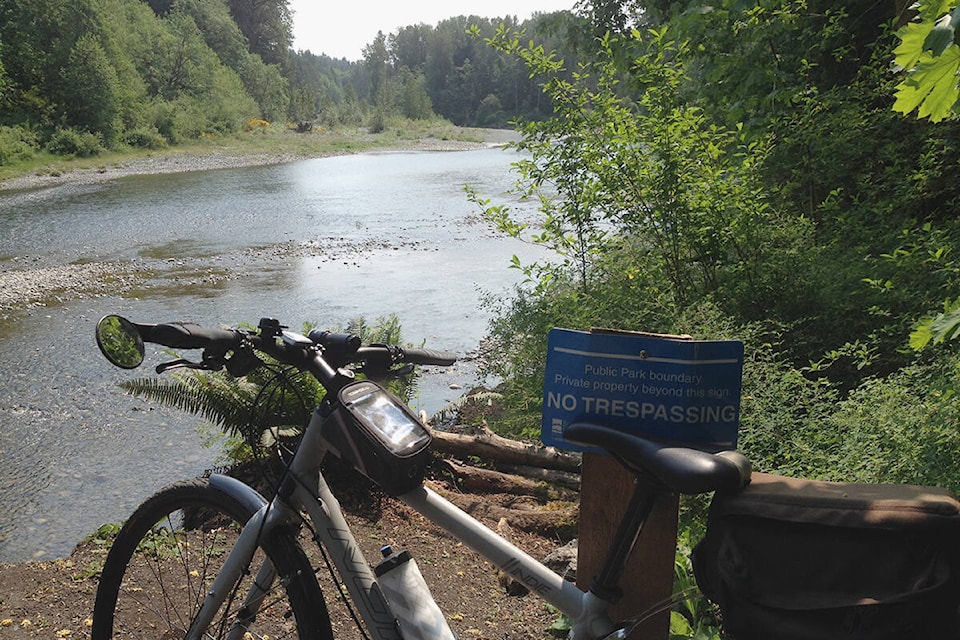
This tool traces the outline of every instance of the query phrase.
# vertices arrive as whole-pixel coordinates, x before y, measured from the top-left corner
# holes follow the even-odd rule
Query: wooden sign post
[[[627,509],[634,487],[634,475],[605,455],[585,453],[582,463],[577,576],[580,589],[588,589],[592,580],[599,572],[605,559],[604,555],[616,533],[617,527]],[[655,505],[639,538],[638,543],[620,581],[620,586],[624,596],[610,611],[611,618],[615,621],[633,617],[669,600],[673,591],[674,563],[677,540],[679,500],[678,496],[664,495],[662,500]],[[646,620],[630,637],[634,640],[665,640],[669,635],[670,612],[668,608]]]
[[[594,422],[644,436],[695,446],[718,449],[735,447],[738,424],[743,345],[736,341],[693,341],[688,337],[606,331],[582,332],[554,328],[549,335],[541,437],[545,444],[565,448],[580,448],[563,440],[563,427],[577,421]],[[634,493],[634,474],[601,451],[584,451],[581,481],[578,584],[587,589],[604,564],[606,553]],[[678,523],[679,496],[663,493],[648,518],[619,584],[624,597],[610,609],[613,620],[635,617],[669,601],[672,594]],[[670,608],[649,617],[630,638],[637,640],[664,640],[669,636]]]

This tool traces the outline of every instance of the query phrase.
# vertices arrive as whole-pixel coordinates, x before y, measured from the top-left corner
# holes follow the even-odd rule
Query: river
[[[399,315],[406,341],[467,355],[478,347],[491,316],[486,294],[507,294],[520,275],[508,267],[512,254],[533,255],[531,247],[494,233],[462,192],[467,183],[488,197],[502,198],[516,177],[509,169],[514,153],[500,148],[474,151],[364,154],[299,161],[281,165],[123,178],[93,185],[69,185],[29,191],[0,192],[0,259],[7,268],[128,260],[150,276],[132,288],[32,307],[6,319],[0,337],[0,563],[67,556],[78,541],[104,523],[121,521],[144,497],[173,480],[196,475],[215,464],[219,449],[202,444],[200,419],[127,396],[116,384],[133,376],[152,376],[152,366],[131,374],[111,367],[100,355],[93,340],[93,327],[100,316],[113,311],[143,322],[186,320],[210,324],[256,323],[263,316],[276,317],[295,329],[307,321],[333,329],[360,315],[370,320],[389,314]],[[433,413],[475,381],[474,368],[469,363],[425,376],[414,406]],[[517,211],[532,212],[532,204],[512,202]],[[163,359],[153,351],[149,366]]]

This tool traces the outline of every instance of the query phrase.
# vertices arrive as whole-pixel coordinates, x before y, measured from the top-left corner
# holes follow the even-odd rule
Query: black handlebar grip
[[[314,342],[321,345],[325,348],[338,352],[345,352],[354,353],[362,346],[361,338],[353,334],[347,333],[336,333],[314,329],[309,332],[308,338]]]
[[[456,354],[450,352],[437,350],[414,348],[406,348],[402,350],[404,354],[403,361],[413,364],[424,365],[450,366],[456,362],[457,358]]]
[[[194,323],[177,322],[159,324],[145,327],[141,325],[141,335],[145,341],[160,344],[171,348],[188,349],[195,349],[217,347],[227,350],[237,345],[239,341],[236,333],[231,330],[205,327]]]

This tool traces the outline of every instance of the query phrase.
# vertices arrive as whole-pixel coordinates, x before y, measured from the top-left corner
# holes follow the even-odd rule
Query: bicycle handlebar
[[[409,349],[403,349],[404,353],[404,360],[409,363],[418,365],[452,366],[456,361],[456,355],[449,352],[429,349],[411,348]]]
[[[150,325],[146,324],[134,324],[144,341],[162,345],[172,348],[187,349],[218,349],[228,350],[240,345],[240,336],[236,331],[216,328],[204,327],[195,323],[175,322]]]
[[[399,365],[421,365],[450,366],[456,362],[456,355],[446,351],[381,344],[362,345],[360,338],[352,334],[313,330],[306,336],[287,331],[275,319],[261,319],[258,332],[238,329],[212,328],[189,322],[175,322],[155,324],[133,324],[143,341],[178,349],[204,349],[203,363],[192,363],[182,359],[158,368],[158,372],[174,366],[194,366],[200,368],[216,369],[226,366],[234,375],[245,375],[259,362],[254,356],[242,357],[237,355],[252,348],[261,351],[285,363],[318,373],[322,383],[334,378],[339,368],[352,364],[361,364],[363,372],[372,378],[407,373],[409,369],[392,369]],[[234,353],[227,359],[228,352]]]

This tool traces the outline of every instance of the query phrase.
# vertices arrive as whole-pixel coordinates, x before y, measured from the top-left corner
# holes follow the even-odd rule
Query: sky
[[[536,12],[548,12],[573,8],[575,0],[415,0],[405,2],[401,0],[290,0],[289,5],[293,12],[293,49],[308,50],[315,54],[326,54],[334,58],[345,58],[354,61],[362,59],[362,48],[373,41],[379,30],[388,35],[405,26],[423,23],[433,26],[447,18],[463,15],[473,15],[489,18],[516,16],[521,22]]]

